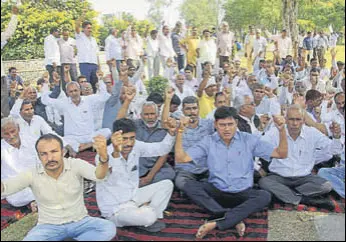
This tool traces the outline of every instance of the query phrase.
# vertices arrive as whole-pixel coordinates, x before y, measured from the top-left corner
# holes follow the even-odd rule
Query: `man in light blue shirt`
[[[339,124],[333,123],[330,128],[333,138],[331,139],[313,127],[304,126],[304,118],[306,111],[298,105],[293,105],[288,108],[286,117],[287,127],[288,157],[285,159],[273,159],[269,167],[270,174],[258,181],[261,188],[270,192],[278,199],[286,203],[297,205],[301,203],[304,204],[333,210],[334,206],[330,200],[318,197],[330,192],[332,188],[330,183],[326,180],[316,175],[311,174],[314,165],[322,160],[316,159],[319,154],[325,154],[322,156],[330,156],[341,154],[344,147],[340,139],[341,135],[341,129]],[[276,130],[271,130],[261,139],[275,145],[278,143],[278,134]]]
[[[194,146],[184,151],[182,144],[182,135],[189,121],[181,120],[181,124],[178,132],[175,153],[176,162],[186,163],[192,160],[206,159],[209,172],[209,181],[204,183],[189,182],[185,185],[185,189],[190,190],[190,198],[199,205],[202,206],[212,213],[223,210],[226,212],[224,218],[214,221],[210,221],[201,227],[197,233],[196,238],[202,238],[217,227],[220,230],[226,230],[235,226],[240,236],[243,236],[245,231],[245,225],[242,221],[252,213],[260,211],[269,204],[271,197],[269,193],[265,191],[252,189],[253,184],[254,166],[254,161],[253,157],[260,157],[265,159],[276,158],[283,158],[287,157],[287,137],[283,117],[279,116],[274,117],[275,122],[280,132],[280,145],[276,148],[271,144],[260,140],[260,137],[237,131],[237,112],[234,108],[226,107],[220,107],[215,113],[215,127],[217,131],[215,134],[206,136]],[[209,196],[205,196],[206,191]]]

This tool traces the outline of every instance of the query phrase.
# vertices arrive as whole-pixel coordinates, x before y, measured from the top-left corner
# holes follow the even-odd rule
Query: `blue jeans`
[[[40,224],[34,227],[26,236],[23,241],[61,241],[67,239],[67,238],[72,239],[79,241],[109,241],[115,237],[116,233],[116,228],[114,224],[110,221],[98,218],[88,216],[77,222],[73,222],[65,224],[60,225],[46,224]]]
[[[96,73],[98,69],[98,67],[96,64],[84,63],[80,63],[79,66],[81,75],[82,75],[86,76],[88,82],[91,83],[92,86],[95,94],[96,91],[96,84],[98,81],[98,79]]]
[[[343,198],[345,198],[345,166],[339,166],[341,167],[327,168],[321,168],[318,173],[318,175],[327,180],[331,183],[334,190]]]

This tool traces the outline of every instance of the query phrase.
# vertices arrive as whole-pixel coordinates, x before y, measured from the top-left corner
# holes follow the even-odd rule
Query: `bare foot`
[[[243,237],[245,233],[246,227],[244,223],[245,222],[240,222],[240,223],[236,225],[236,229],[240,237]]]
[[[209,232],[216,228],[216,222],[209,222],[211,223],[207,223],[201,226],[198,231],[196,235],[196,238],[201,239],[205,237]]]
[[[32,213],[36,213],[38,210],[37,203],[34,201],[30,203],[30,208],[31,206]]]

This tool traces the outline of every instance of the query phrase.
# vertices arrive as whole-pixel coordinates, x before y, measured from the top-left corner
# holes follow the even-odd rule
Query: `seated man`
[[[70,238],[83,241],[89,240],[96,241],[110,240],[115,236],[116,230],[114,224],[104,219],[89,217],[84,203],[82,179],[87,178],[95,181],[99,181],[105,178],[109,168],[108,164],[109,158],[107,151],[106,139],[101,136],[94,137],[94,145],[99,155],[99,165],[95,167],[84,161],[77,159],[63,157],[63,149],[62,140],[58,137],[51,134],[40,136],[35,146],[38,155],[41,163],[31,170],[23,172],[14,178],[1,182],[1,196],[7,196],[18,192],[30,186],[38,205],[38,224],[28,233],[24,239],[26,241],[60,241]]]
[[[214,115],[217,108],[224,106],[228,106],[228,105],[230,102],[227,95],[225,95],[225,92],[217,92],[215,96],[215,100],[214,104],[216,108],[211,112],[207,115],[206,119],[209,119],[214,121]]]
[[[329,199],[318,198],[320,196],[331,192],[331,184],[324,179],[316,175],[311,174],[313,168],[316,162],[316,152],[334,155],[341,154],[344,148],[340,140],[341,134],[340,125],[334,124],[331,128],[333,135],[333,140],[330,139],[315,128],[305,126],[304,123],[305,110],[299,105],[293,105],[288,108],[286,117],[288,142],[289,146],[288,155],[287,159],[273,159],[269,167],[270,174],[258,181],[261,188],[270,192],[278,199],[283,202],[296,205],[303,204],[315,206],[333,210],[334,206]],[[273,129],[266,133],[262,140],[272,143],[274,145],[278,143],[279,134]]]
[[[64,139],[66,143],[70,144],[74,152],[80,152],[92,147],[92,138],[100,134],[108,139],[112,132],[108,129],[102,129],[95,131],[93,119],[94,120],[92,109],[94,103],[103,101],[108,99],[111,95],[106,92],[106,89],[100,89],[104,92],[88,96],[81,96],[81,89],[79,84],[75,82],[69,82],[66,87],[68,98],[56,99],[50,98],[47,91],[44,91],[42,95],[42,103],[46,105],[50,105],[57,109],[63,114],[65,122],[64,129]]]
[[[8,85],[9,87],[12,82],[16,82],[19,85],[23,86],[24,82],[22,78],[18,75],[17,70],[17,68],[15,67],[10,67],[9,69],[9,73],[7,77]]]
[[[261,141],[259,137],[250,134],[237,131],[237,113],[234,108],[226,107],[221,107],[215,113],[215,126],[217,132],[204,138],[194,146],[184,151],[182,144],[182,136],[189,120],[181,120],[181,124],[178,132],[175,150],[177,162],[186,163],[197,160],[206,159],[209,172],[209,181],[204,183],[193,181],[189,181],[185,186],[189,196],[196,203],[213,213],[225,213],[225,217],[216,221],[211,221],[200,227],[196,238],[202,238],[215,228],[222,230],[226,230],[235,226],[240,236],[243,236],[245,231],[245,225],[242,221],[251,214],[262,210],[268,205],[271,199],[271,194],[265,191],[253,189],[254,162],[253,157],[260,157],[265,159],[274,158],[285,158],[287,155],[287,140],[284,122],[284,118],[280,116],[275,117],[275,121],[280,133],[280,145],[276,148],[267,142]]]
[[[157,142],[161,142],[167,134],[165,127],[158,119],[159,115],[159,111],[157,105],[153,102],[146,102],[142,105],[141,118],[134,121],[136,128],[136,140],[149,143]],[[171,166],[167,162],[168,151],[164,156],[158,157],[157,156],[151,157],[141,157],[139,161],[139,165],[140,187],[155,183],[164,180],[173,180],[175,176],[175,172]],[[126,117],[129,107],[136,93],[134,92],[130,93],[128,92],[125,96],[125,100],[122,107],[119,112],[117,118],[118,120]],[[164,119],[167,120],[168,118]]]
[[[1,123],[1,180],[12,178],[16,177],[19,173],[34,168],[38,161],[37,155],[34,149],[33,143],[26,139],[23,139],[19,133],[20,129],[18,123],[12,118],[2,118]],[[23,190],[5,197],[8,203],[15,207],[19,207],[27,205],[35,200],[32,190],[28,187]]]
[[[167,179],[138,189],[139,183],[139,161],[140,157],[147,157],[164,156],[170,152],[174,143],[174,137],[167,135],[160,143],[147,143],[136,140],[136,126],[133,120],[127,119],[120,119],[115,122],[113,130],[116,132],[112,135],[112,143],[108,148],[108,152],[110,159],[110,164],[111,168],[105,181],[97,183],[96,188],[96,197],[102,216],[111,221],[118,227],[133,226],[137,226],[149,232],[158,232],[165,228],[165,223],[156,220],[163,218],[163,213],[167,206],[173,190],[173,183]],[[169,134],[173,134],[175,130],[175,124],[173,130],[169,130]]]
[[[271,89],[266,87],[262,84],[258,83],[256,83],[252,85],[252,89],[255,105],[257,115],[265,114],[276,115],[280,115],[281,113],[281,107],[277,97],[274,95]]]

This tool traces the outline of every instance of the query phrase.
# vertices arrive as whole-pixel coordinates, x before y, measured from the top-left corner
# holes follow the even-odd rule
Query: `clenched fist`
[[[97,136],[93,138],[94,141],[93,146],[97,153],[100,157],[101,161],[107,161],[108,159],[107,144],[107,140],[104,136],[100,135]]]
[[[116,132],[111,136],[111,139],[115,152],[121,152],[122,150],[123,144],[123,140],[122,133],[123,133],[121,130]]]

